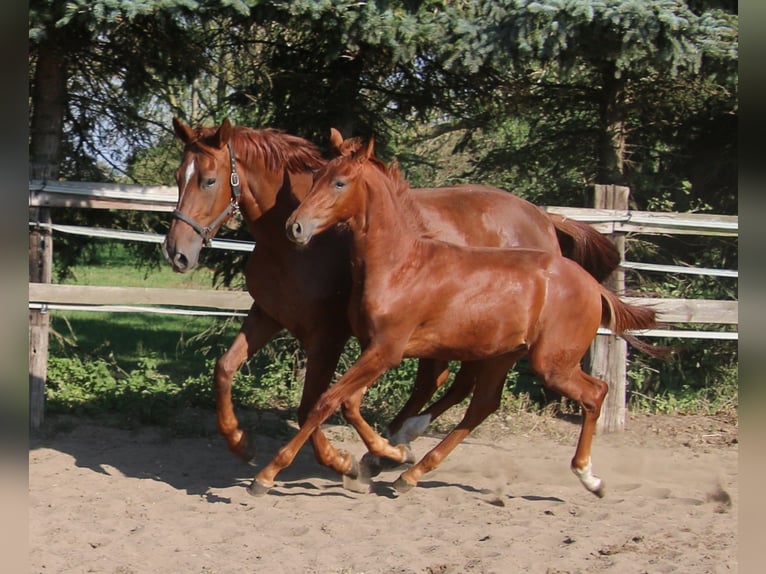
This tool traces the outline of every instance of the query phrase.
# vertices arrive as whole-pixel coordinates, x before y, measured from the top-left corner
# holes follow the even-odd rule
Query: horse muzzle
[[[199,254],[199,250],[179,250],[169,242],[168,237],[166,237],[162,245],[162,253],[175,272],[185,273],[193,269],[197,265]]]
[[[302,221],[298,218],[290,217],[286,223],[286,234],[289,240],[298,245],[305,245],[309,243],[313,237],[316,226],[309,222]]]

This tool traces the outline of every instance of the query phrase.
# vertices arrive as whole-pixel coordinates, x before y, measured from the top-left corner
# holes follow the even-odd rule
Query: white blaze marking
[[[195,172],[195,160],[192,160],[187,166],[185,171],[184,178],[184,184],[182,194],[183,194],[188,186]]]

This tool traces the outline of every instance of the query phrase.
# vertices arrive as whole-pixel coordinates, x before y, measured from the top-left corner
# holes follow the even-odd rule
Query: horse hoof
[[[595,495],[599,498],[604,498],[606,491],[605,484],[602,480],[600,486],[596,489],[592,491],[594,495]]]
[[[367,477],[360,475],[356,477],[352,477],[348,475],[343,475],[343,485],[344,489],[354,493],[367,494],[372,490],[372,481]]]
[[[364,471],[368,476],[373,477],[378,476],[381,472],[383,467],[381,458],[368,452],[361,457],[360,466],[364,467]]]
[[[271,487],[266,485],[255,478],[247,488],[247,492],[253,496],[257,497],[267,494]]]
[[[413,489],[416,485],[416,483],[411,483],[404,479],[402,474],[393,484],[393,487],[398,494],[404,494],[408,492]]]

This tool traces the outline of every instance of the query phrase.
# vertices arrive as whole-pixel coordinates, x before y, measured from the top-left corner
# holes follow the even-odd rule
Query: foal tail
[[[666,356],[670,349],[662,347],[657,347],[644,342],[624,332],[628,330],[639,330],[651,328],[656,326],[656,311],[652,308],[647,306],[630,304],[623,301],[612,291],[600,285],[602,301],[602,318],[601,325],[608,328],[616,335],[620,336],[627,341],[630,345],[647,354],[654,357]]]
[[[555,228],[560,247],[563,255],[579,264],[599,282],[603,282],[618,266],[620,262],[620,254],[613,243],[589,224],[564,217],[558,214],[546,213]]]

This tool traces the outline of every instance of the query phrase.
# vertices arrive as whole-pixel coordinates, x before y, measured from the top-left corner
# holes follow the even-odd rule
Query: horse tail
[[[644,305],[635,305],[624,302],[612,291],[600,284],[602,303],[602,316],[601,325],[608,328],[616,335],[620,336],[637,349],[653,357],[665,357],[672,349],[664,347],[660,347],[648,344],[624,331],[631,330],[639,330],[652,328],[657,325],[655,308]]]
[[[546,213],[554,226],[561,250],[564,256],[576,262],[593,276],[601,284],[618,266],[620,262],[620,253],[612,242],[589,224],[564,217],[558,214]]]

